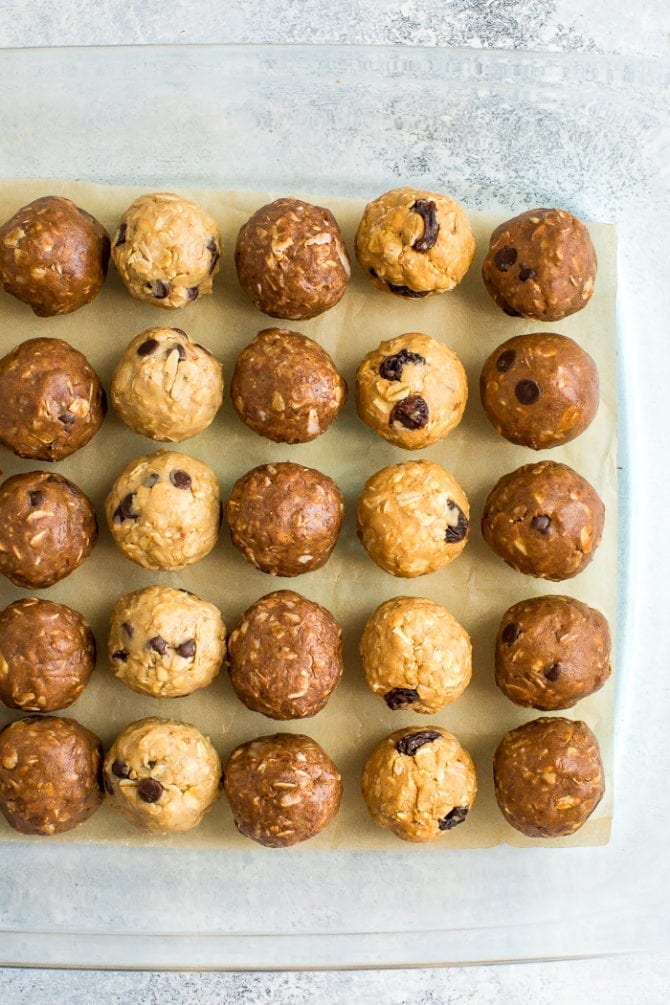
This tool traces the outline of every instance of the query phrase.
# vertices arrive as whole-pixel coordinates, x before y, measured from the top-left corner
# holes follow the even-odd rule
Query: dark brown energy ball
[[[516,571],[540,578],[558,581],[575,576],[589,564],[602,536],[605,513],[604,504],[590,483],[567,465],[549,460],[523,466],[501,478],[488,495],[482,519],[482,534],[494,552]]]
[[[0,280],[7,292],[29,305],[37,316],[46,317],[70,313],[91,302],[98,294],[106,277],[110,251],[110,239],[105,229],[95,218],[66,198],[47,195],[27,204],[0,228]]]
[[[499,307],[507,314],[547,322],[560,320],[584,308],[593,294],[597,268],[596,254],[587,227],[565,209],[532,209],[506,221],[492,232],[488,253],[483,262],[482,273],[486,289]]]
[[[35,338],[22,343],[0,360],[0,441],[20,457],[54,462],[67,457],[88,443],[100,427],[106,414],[106,396],[97,374],[84,355],[63,340],[50,338]]]
[[[286,847],[310,839],[327,827],[339,810],[342,792],[341,776],[336,766],[316,742],[305,735],[281,733],[262,737],[238,746],[231,754],[224,768],[224,790],[230,804],[236,826],[243,835],[268,847]]]
[[[325,706],[343,671],[341,628],[328,610],[293,591],[281,590],[263,597],[246,610],[229,638],[228,651],[230,678],[237,695],[248,708],[278,720],[302,718],[315,715]]]
[[[494,755],[493,770],[496,800],[508,823],[527,836],[549,838],[572,834],[583,825],[601,800],[605,789],[602,763],[597,739],[586,723],[561,717],[543,717],[524,724],[504,736]]]
[[[323,348],[311,339],[298,333],[278,328],[262,330],[241,353],[236,362],[231,385],[232,404],[242,421],[254,431],[276,442],[294,443],[311,441],[327,430],[345,403],[347,395],[347,384],[336,370],[333,360]]]
[[[0,698],[9,708],[17,708],[27,712],[49,712],[66,708],[77,699],[87,684],[95,667],[96,651],[95,640],[89,625],[82,615],[67,606],[35,598],[23,598],[12,603],[0,612]]]
[[[514,337],[501,344],[487,359],[480,375],[480,394],[483,407],[496,431],[511,442],[538,450],[558,446],[576,438],[589,426],[595,416],[599,402],[599,381],[597,367],[591,356],[569,337],[551,333],[536,333]]]
[[[249,562],[267,574],[291,577],[320,568],[328,560],[337,540],[343,520],[344,504],[341,492],[333,480],[319,471],[290,462],[257,466],[235,483],[226,507],[226,515],[233,543]]]
[[[240,286],[259,310],[273,317],[294,320],[303,320],[315,317],[334,306],[344,294],[350,275],[350,260],[337,222],[329,210],[288,196],[258,209],[240,229],[235,250],[235,262]]]
[[[45,588],[51,586],[74,571],[90,554],[97,539],[98,529],[95,511],[88,497],[73,483],[62,475],[33,471],[12,476],[0,485],[0,570],[14,585],[28,589]]]
[[[101,780],[102,744],[98,737],[73,719],[33,716],[8,724],[0,733],[0,811],[15,830],[25,834],[51,835],[67,831],[86,821],[99,807],[103,799]]]

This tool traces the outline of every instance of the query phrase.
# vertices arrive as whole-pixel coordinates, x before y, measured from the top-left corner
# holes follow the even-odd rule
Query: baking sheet
[[[489,233],[503,217],[471,212],[478,252],[469,274],[455,291],[426,301],[401,302],[374,289],[355,264],[348,292],[337,307],[313,321],[285,323],[324,344],[350,385],[350,400],[334,426],[313,443],[289,446],[268,442],[242,425],[227,401],[209,430],[175,447],[212,465],[226,499],[236,479],[255,464],[289,459],[315,467],[336,478],[348,508],[341,537],[325,568],[287,581],[254,570],[230,544],[225,526],[216,548],[201,562],[179,573],[152,573],[135,566],[117,551],[104,524],[103,500],[114,478],[128,461],[162,446],[130,431],[111,413],[90,445],[53,467],[78,483],[91,497],[99,514],[102,535],[91,557],[70,577],[40,595],[78,608],[90,621],[98,641],[99,663],[90,685],[76,703],[65,711],[99,734],[107,746],[127,722],[150,714],[193,722],[210,737],[224,759],[239,742],[281,730],[310,733],[342,770],[345,792],[341,812],[330,828],[303,847],[357,849],[415,849],[372,824],[359,794],[358,776],[369,751],[385,734],[401,726],[439,724],[454,732],[476,760],[480,793],[466,823],[425,848],[433,850],[496,845],[595,845],[608,841],[612,813],[611,782],[614,685],[611,680],[603,690],[561,714],[584,719],[598,735],[605,766],[607,793],[591,819],[573,836],[556,841],[528,840],[505,823],[494,800],[490,762],[503,732],[542,713],[515,707],[496,688],[493,679],[493,641],[501,614],[512,602],[541,593],[568,593],[604,611],[614,629],[616,606],[616,413],[615,336],[616,243],[614,227],[589,224],[600,264],[595,293],[586,310],[550,327],[504,316],[484,291],[479,272]],[[154,583],[186,587],[220,606],[229,630],[249,604],[265,593],[287,586],[330,608],[342,625],[345,639],[345,674],[326,708],[312,719],[280,724],[246,709],[236,698],[224,672],[211,686],[186,698],[161,700],[133,694],[114,678],[106,663],[108,619],[118,595]],[[155,324],[178,325],[222,359],[227,385],[237,353],[260,329],[277,323],[256,311],[237,287],[232,258],[235,234],[248,215],[273,196],[265,193],[184,190],[213,213],[221,229],[225,248],[214,294],[179,311],[163,311],[131,299],[113,271],[95,303],[68,317],[38,320],[26,306],[5,295],[0,298],[2,352],[35,335],[64,338],[86,354],[107,387],[118,356],[135,334]],[[592,482],[606,504],[607,518],[602,543],[590,567],[573,580],[555,584],[524,577],[505,566],[484,544],[477,525],[486,495],[501,474],[544,456],[567,462]],[[544,327],[571,336],[592,354],[600,370],[601,404],[593,425],[572,444],[541,454],[509,444],[494,433],[479,405],[477,383],[483,359],[505,338]],[[413,580],[394,579],[375,567],[355,538],[355,501],[367,477],[381,467],[413,457],[428,457],[451,471],[470,497],[472,537],[461,556],[444,570]],[[474,678],[462,698],[433,717],[391,711],[366,687],[356,652],[365,620],[382,600],[402,594],[430,597],[443,604],[464,624],[473,638]],[[444,442],[410,453],[385,443],[357,419],[353,402],[354,373],[362,356],[381,341],[409,331],[423,331],[447,343],[460,355],[469,376],[470,398],[462,423]],[[194,847],[257,847],[237,834],[224,798],[197,829],[183,835],[157,838],[139,833],[105,806],[82,827],[52,840]],[[122,212],[141,190],[70,182],[20,181],[0,185],[0,219],[6,219],[22,204],[43,194],[65,194],[99,218],[112,232]],[[363,200],[318,199],[337,215],[350,251]],[[20,460],[2,448],[0,460],[3,476],[49,465]],[[1,605],[28,594],[3,580],[0,586]],[[0,840],[44,840],[22,837],[0,820]],[[23,716],[2,708],[0,725]]]

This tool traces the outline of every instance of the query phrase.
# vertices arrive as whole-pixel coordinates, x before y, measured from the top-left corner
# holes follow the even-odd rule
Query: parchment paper
[[[287,446],[266,441],[241,424],[227,400],[210,429],[175,448],[208,462],[218,474],[224,500],[236,479],[256,464],[287,459],[313,466],[336,478],[348,505],[343,530],[331,560],[319,571],[288,580],[269,577],[251,567],[231,545],[225,524],[216,548],[204,560],[179,574],[151,573],[126,560],[113,544],[104,522],[103,502],[114,478],[128,461],[162,446],[129,431],[113,413],[88,446],[54,467],[87,491],[97,509],[102,534],[92,556],[72,576],[39,595],[74,606],[90,620],[98,642],[99,661],[93,679],[79,700],[62,714],[76,718],[99,735],[107,747],[127,722],[153,714],[192,722],[210,737],[224,760],[239,742],[278,731],[307,732],[332,756],[343,774],[345,795],[338,819],[304,848],[439,850],[497,845],[596,845],[609,840],[611,812],[614,683],[562,714],[587,721],[599,739],[606,771],[607,794],[589,821],[575,835],[555,842],[525,839],[503,820],[494,799],[491,762],[496,745],[507,730],[544,713],[517,708],[495,688],[493,673],[493,644],[500,617],[509,605],[533,594],[568,593],[602,610],[615,628],[617,559],[616,513],[615,232],[612,226],[589,224],[600,264],[595,293],[586,310],[551,326],[506,317],[486,295],[479,271],[490,233],[503,217],[470,213],[478,249],[472,268],[457,290],[434,298],[405,302],[373,289],[353,259],[353,235],[364,204],[361,200],[313,199],[335,212],[352,256],[353,278],[341,303],[320,318],[306,322],[276,322],[257,312],[237,286],[232,255],[237,230],[253,211],[272,198],[268,193],[184,190],[213,213],[223,233],[224,251],[213,294],[179,311],[163,311],[130,298],[112,268],[102,292],[92,305],[64,318],[36,319],[28,307],[0,292],[0,348],[3,355],[22,340],[37,336],[62,337],[86,354],[107,387],[117,359],[131,338],[144,328],[160,324],[180,326],[223,360],[227,392],[235,357],[260,329],[278,324],[309,334],[326,348],[349,383],[350,399],[333,428],[310,444]],[[115,678],[107,666],[106,643],[110,611],[119,595],[155,583],[186,587],[220,606],[229,631],[247,606],[273,589],[292,588],[330,608],[344,628],[346,673],[326,708],[312,719],[279,724],[245,708],[234,695],[225,670],[212,685],[186,698],[161,700],[134,694]],[[567,462],[592,482],[605,502],[607,513],[604,537],[592,565],[575,579],[553,584],[519,575],[490,552],[480,536],[479,520],[487,492],[504,472],[544,457]],[[601,404],[593,425],[572,444],[539,453],[507,443],[492,430],[479,404],[478,376],[485,358],[504,338],[544,328],[574,337],[595,359],[600,371]],[[444,570],[413,580],[396,579],[376,568],[356,540],[354,515],[357,496],[368,476],[380,467],[414,457],[430,457],[455,475],[471,500],[471,540],[459,558]],[[428,726],[436,723],[454,732],[475,759],[480,793],[466,822],[429,846],[405,844],[372,823],[359,792],[359,772],[372,747],[389,732],[404,725]],[[380,602],[401,593],[429,597],[445,605],[473,636],[474,679],[462,697],[433,717],[391,710],[367,689],[358,658],[358,642],[365,621]],[[462,424],[442,442],[419,452],[403,451],[384,442],[357,419],[353,399],[355,369],[363,355],[382,340],[417,330],[443,340],[459,354],[469,375],[470,398]],[[224,797],[197,829],[177,837],[153,838],[134,829],[105,805],[84,826],[52,840],[210,848],[259,847],[238,835]],[[67,195],[100,219],[112,233],[120,215],[141,190],[56,181],[19,181],[0,184],[0,221],[27,202],[43,194]],[[2,477],[50,465],[18,459],[0,447]],[[26,594],[2,578],[0,596],[2,606]],[[20,837],[0,818],[0,840],[45,840]],[[23,715],[0,706],[0,726]]]

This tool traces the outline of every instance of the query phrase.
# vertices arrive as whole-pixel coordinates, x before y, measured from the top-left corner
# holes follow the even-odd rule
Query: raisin
[[[393,406],[389,418],[389,426],[397,422],[407,429],[412,430],[424,428],[428,424],[429,418],[429,409],[427,403],[420,395],[412,394],[399,401]]]
[[[426,359],[419,354],[404,348],[398,352],[383,359],[379,367],[379,373],[382,378],[391,381],[399,381],[402,376],[403,368],[405,364],[414,364],[418,365],[426,363]]]
[[[405,285],[393,284],[389,282],[386,282],[386,286],[391,293],[408,298],[419,299],[428,296],[431,291],[420,291],[414,290]]]
[[[43,504],[45,499],[44,493],[39,490],[28,491],[29,501],[31,506],[39,506]]]
[[[562,669],[560,662],[555,662],[543,670],[543,674],[546,679],[554,683],[560,676]]]
[[[414,204],[413,209],[422,219],[424,223],[424,232],[421,238],[417,239],[412,246],[415,251],[424,253],[431,249],[436,243],[440,229],[437,219],[436,205],[434,201],[419,199]]]
[[[510,246],[504,246],[497,251],[494,255],[494,264],[499,271],[506,272],[514,265],[517,259],[517,250]]]
[[[451,811],[438,821],[438,826],[441,831],[449,830],[463,822],[467,816],[470,808],[466,806],[464,807],[454,807]]]
[[[535,530],[542,534],[548,534],[551,523],[551,518],[545,514],[533,516],[531,523],[531,527]]]
[[[469,522],[462,510],[450,499],[447,504],[450,511],[457,511],[457,520],[456,524],[448,524],[445,533],[445,540],[449,543],[456,543],[464,540],[468,532]]]
[[[399,739],[396,744],[396,750],[401,754],[409,756],[414,756],[417,751],[424,745],[440,738],[442,734],[438,730],[428,729],[408,734]]]
[[[504,644],[509,647],[518,639],[521,634],[521,628],[516,622],[510,622],[504,627],[501,637]]]
[[[66,411],[58,417],[58,421],[59,421],[67,428],[73,426],[76,421],[76,417],[71,411]]]
[[[403,709],[413,704],[419,697],[417,689],[403,688],[395,688],[384,694],[384,699],[388,707],[393,710]]]
[[[516,353],[514,349],[508,349],[501,353],[496,362],[496,367],[499,372],[505,372],[510,369],[514,362],[516,357]]]

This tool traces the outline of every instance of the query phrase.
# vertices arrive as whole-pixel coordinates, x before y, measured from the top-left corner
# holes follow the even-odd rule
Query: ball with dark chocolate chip
[[[29,717],[9,724],[0,733],[0,811],[15,830],[25,834],[51,835],[65,832],[85,822],[101,805],[103,798],[101,782],[102,744],[98,737],[73,719],[56,717]]]
[[[559,581],[575,576],[590,563],[601,539],[605,515],[605,507],[592,485],[566,464],[549,461],[522,466],[501,478],[488,495],[482,518],[482,532],[487,543],[497,555],[518,572],[545,579]]]
[[[71,574],[90,554],[97,539],[98,529],[95,511],[88,497],[72,482],[61,475],[38,471],[34,471],[12,476],[0,485],[0,570],[14,585],[28,589],[46,588]]]
[[[598,805],[605,791],[603,767],[597,738],[585,723],[561,717],[542,717],[527,723],[507,733],[501,741],[494,755],[493,770],[496,799],[503,814],[512,827],[529,837],[554,838],[572,834],[582,826]]]
[[[341,492],[333,480],[317,470],[289,462],[257,466],[236,481],[226,507],[226,515],[233,545],[261,572],[290,578],[320,568],[327,562],[338,538],[344,514],[344,502]]]
[[[235,251],[235,262],[239,284],[244,292],[260,311],[273,317],[291,320],[303,320],[316,317],[337,304],[344,294],[350,275],[350,261],[338,224],[329,210],[292,197],[279,199],[258,209],[239,230]]]
[[[488,251],[483,263],[482,273],[486,289],[499,307],[507,314],[547,322],[560,320],[584,308],[592,296],[597,270],[596,254],[587,227],[565,209],[533,209],[509,220],[493,230]]]
[[[246,837],[268,847],[287,847],[314,837],[330,824],[338,812],[342,794],[341,776],[335,764],[314,740],[302,734],[280,733],[261,737],[241,745],[233,750],[224,767],[224,789],[230,805],[236,827]]]
[[[0,280],[6,291],[31,307],[39,318],[68,314],[91,302],[98,294],[106,277],[110,251],[110,239],[105,229],[95,218],[66,198],[46,195],[23,207],[0,228]]]
[[[339,625],[328,610],[293,591],[283,590],[264,596],[245,611],[229,639],[228,656],[230,677],[235,692],[248,708],[278,720],[297,719],[315,715],[324,707],[342,675],[342,634]]]
[[[514,605],[504,613],[497,635],[495,649],[495,677],[497,685],[505,695],[518,705],[549,711],[567,708],[601,688],[610,676],[611,637],[608,622],[600,612],[571,597],[556,595],[529,598]]]

